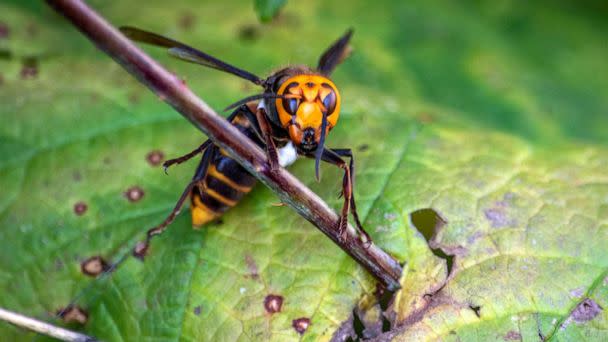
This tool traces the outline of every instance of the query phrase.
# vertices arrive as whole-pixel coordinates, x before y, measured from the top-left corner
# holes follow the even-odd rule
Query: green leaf
[[[375,242],[404,263],[403,290],[396,295],[393,307],[397,320],[389,333],[401,340],[432,338],[472,340],[538,338],[539,333],[557,340],[605,340],[608,326],[607,258],[603,250],[608,244],[608,100],[603,89],[608,89],[605,36],[608,27],[601,10],[592,4],[504,3],[487,5],[386,1],[293,2],[284,10],[286,19],[260,31],[249,0],[234,3],[148,2],[143,6],[125,2],[90,1],[91,5],[116,25],[132,25],[173,37],[261,76],[292,62],[315,65],[319,54],[349,27],[355,27],[354,54],[331,76],[343,95],[342,118],[327,140],[330,147],[353,147],[357,168],[356,194],[359,213]],[[146,157],[159,151],[168,159],[196,148],[206,138],[137,82],[60,17],[38,1],[5,1],[0,7],[6,34],[0,41],[0,277],[0,306],[46,320],[78,294],[90,317],[84,331],[102,340],[328,340],[348,320],[357,304],[377,291],[374,280],[326,237],[288,208],[272,206],[280,200],[267,189],[259,185],[218,223],[192,231],[186,209],[166,233],[153,242],[150,256],[143,263],[131,258],[106,281],[92,281],[80,272],[80,262],[94,254],[114,259],[124,254],[169,212],[195,170],[197,160],[172,168],[168,177]],[[248,83],[228,75],[171,59],[162,51],[146,48],[216,109],[257,91]],[[322,183],[315,183],[313,161],[300,159],[290,170],[338,210],[342,172],[330,166],[322,166]],[[31,340],[32,335],[0,323],[1,340]],[[269,313],[263,304],[281,296],[281,312]],[[144,191],[142,199],[131,203],[124,194],[135,187]],[[292,325],[302,318],[311,320],[303,336]],[[378,320],[377,309],[365,317]]]
[[[412,228],[433,232],[429,245],[453,257],[451,271],[448,276],[445,258],[435,255],[428,249],[409,258],[395,306],[399,321],[404,322],[397,340],[506,340],[544,337],[562,340],[605,340],[608,321],[601,308],[607,305],[606,289],[608,285],[608,255],[604,252],[608,241],[608,176],[605,171],[608,166],[608,150],[576,145],[560,147],[558,155],[553,149],[535,148],[520,140],[498,134],[474,134],[442,128],[425,131],[411,148],[392,182],[396,188],[417,188],[406,197],[415,197],[417,206],[432,208],[440,218],[420,218],[412,215]],[[396,212],[412,211],[401,193],[384,193],[385,200],[400,204]],[[416,245],[427,246],[424,237],[418,235]],[[428,212],[417,215],[433,215]]]
[[[286,0],[255,0],[255,9],[257,12],[259,17],[262,22],[268,22],[274,18],[278,13],[281,8],[286,4]]]

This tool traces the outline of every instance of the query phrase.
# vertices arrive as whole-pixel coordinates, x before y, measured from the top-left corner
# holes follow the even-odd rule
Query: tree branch
[[[204,102],[191,92],[183,82],[143,52],[94,11],[81,1],[75,0],[46,0],[50,5],[69,20],[93,42],[129,72],[203,132],[216,144],[225,150],[244,167],[267,186],[271,188],[282,200],[322,231],[390,290],[399,288],[399,279],[402,269],[399,263],[375,245],[362,242],[350,224],[346,240],[341,240],[338,231],[338,216],[330,209],[326,203],[283,168],[271,172],[265,153],[249,139],[223,118],[218,115]]]
[[[19,327],[23,328],[48,336],[64,341],[77,342],[92,342],[97,340],[89,336],[62,328],[13,312],[0,308],[0,319]]]

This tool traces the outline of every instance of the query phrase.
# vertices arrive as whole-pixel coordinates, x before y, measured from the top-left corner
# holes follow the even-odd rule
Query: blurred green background
[[[455,245],[471,251],[455,260],[457,270],[474,270],[446,286],[449,295],[483,307],[481,321],[453,305],[441,312],[441,323],[424,316],[402,339],[487,339],[544,334],[560,340],[604,339],[607,327],[605,310],[588,324],[565,324],[580,301],[577,290],[606,307],[607,241],[608,199],[608,151],[608,4],[604,1],[458,1],[289,1],[274,17],[257,1],[269,23],[261,24],[252,1],[92,1],[88,2],[114,25],[132,25],[175,38],[261,76],[289,63],[315,65],[319,54],[348,28],[354,28],[353,55],[332,75],[343,96],[341,120],[327,141],[331,147],[353,147],[357,162],[357,194],[360,213],[376,242],[406,264],[405,289],[395,305],[399,318],[406,318],[420,308],[422,295],[446,282],[445,260],[437,257],[409,218],[411,211],[432,206],[450,222],[437,242],[449,255]],[[147,156],[161,152],[165,159],[178,156],[197,146],[205,138],[41,2],[4,0],[0,10],[0,306],[47,320],[91,281],[80,273],[79,262],[94,254],[111,258],[127,251],[146,230],[165,217],[196,167],[196,161],[171,169],[168,177]],[[152,256],[143,264],[131,259],[110,280],[97,283],[81,299],[91,318],[83,330],[103,340],[328,340],[350,316],[359,299],[374,292],[375,281],[313,227],[289,209],[271,206],[279,200],[266,188],[259,186],[221,221],[199,232],[191,231],[187,212],[154,244]],[[257,91],[252,85],[229,75],[170,59],[161,49],[146,48],[216,110]],[[322,183],[315,183],[312,161],[302,160],[290,170],[337,209],[341,172],[324,165]],[[510,268],[521,260],[497,262],[491,272],[480,266],[483,255],[518,255],[535,262],[533,281]],[[2,340],[32,340],[32,335],[0,322]],[[284,297],[281,313],[268,313],[262,304],[270,293]],[[493,204],[508,193],[516,193],[513,212]],[[294,329],[293,321],[304,317],[312,320],[303,336]],[[144,191],[143,199],[129,203],[124,194],[135,187]],[[538,228],[538,245],[514,233]],[[497,277],[515,272],[512,284],[484,279],[493,271]],[[490,302],[490,295],[507,287],[512,295]],[[87,204],[85,213],[75,213],[76,204]]]

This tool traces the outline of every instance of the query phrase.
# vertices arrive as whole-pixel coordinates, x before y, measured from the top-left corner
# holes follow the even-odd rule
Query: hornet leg
[[[339,225],[341,238],[345,238],[347,223],[348,225],[348,213],[351,212],[355,221],[359,233],[363,235],[367,243],[371,242],[371,238],[364,229],[361,223],[357,212],[354,191],[354,176],[355,174],[354,159],[351,149],[324,149],[321,158],[322,160],[337,166],[344,170],[343,185],[342,194],[344,198],[344,204],[341,213]],[[347,157],[351,159],[348,165],[341,157]]]
[[[185,202],[192,190],[205,176],[212,157],[217,150],[217,147],[213,146],[205,151],[195,175],[191,181],[187,186],[178,200],[174,208],[162,223],[148,230],[145,241],[138,243],[133,250],[133,255],[140,259],[144,258],[149,248],[151,239],[155,236],[162,234],[175,219],[180,212]]]
[[[279,169],[278,155],[276,147],[272,138],[271,131],[270,123],[268,121],[265,110],[263,108],[259,108],[256,112],[256,117],[262,133],[266,146],[267,154],[269,161],[270,166],[273,171]]]
[[[164,172],[167,173],[168,168],[173,165],[176,164],[180,164],[194,157],[200,153],[201,153],[211,144],[211,140],[208,139],[202,144],[198,147],[192,151],[184,155],[177,158],[171,159],[164,162],[163,165]]]
[[[201,153],[211,144],[211,140],[207,139],[204,143],[192,151],[180,157],[168,160],[163,163],[163,168],[166,174],[169,167],[175,164],[180,164],[192,158]],[[240,110],[238,108],[225,119],[231,123]]]

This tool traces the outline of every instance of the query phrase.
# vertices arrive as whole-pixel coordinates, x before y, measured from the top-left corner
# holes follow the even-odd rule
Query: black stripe
[[[202,195],[200,193],[196,188],[192,195],[194,196],[198,196],[203,204],[210,210],[218,214],[223,213],[231,207],[217,200],[206,193],[203,192]]]
[[[228,185],[224,183],[220,180],[208,174],[205,179],[206,184],[208,189],[210,189],[214,191],[223,197],[229,200],[235,201],[239,201],[242,197],[243,193],[237,190],[232,188]]]
[[[231,180],[235,183],[244,187],[251,187],[256,183],[256,178],[250,174],[239,164],[234,160],[226,156],[218,154],[215,159],[213,163],[216,167],[217,171],[222,174],[227,178]]]

